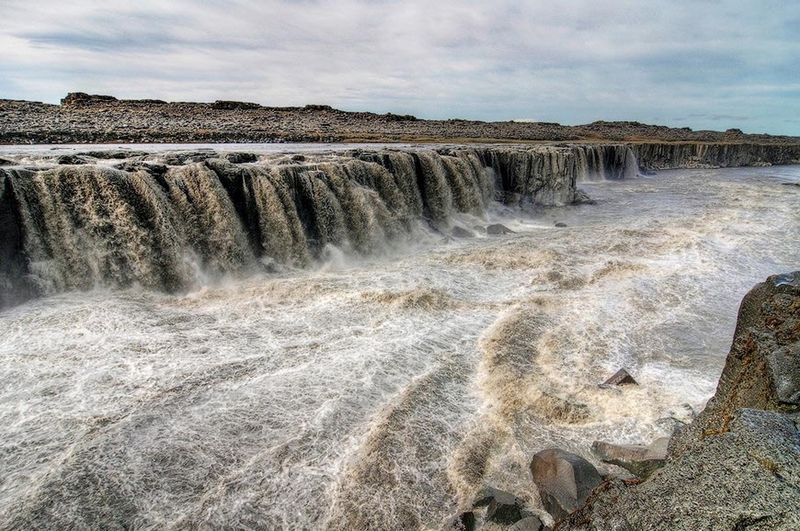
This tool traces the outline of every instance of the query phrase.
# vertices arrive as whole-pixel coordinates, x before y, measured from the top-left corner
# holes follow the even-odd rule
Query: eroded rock
[[[248,163],[252,163],[258,160],[258,156],[252,153],[238,152],[232,152],[224,155],[224,158],[228,161],[234,164]]]

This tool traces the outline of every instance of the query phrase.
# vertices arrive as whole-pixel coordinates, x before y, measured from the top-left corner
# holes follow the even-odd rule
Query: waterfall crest
[[[113,167],[91,164],[29,169],[18,167],[0,169],[0,218],[6,228],[0,241],[0,279],[5,293],[3,303],[75,289],[99,287],[125,288],[134,285],[169,292],[191,289],[205,277],[236,276],[277,267],[305,267],[332,244],[347,253],[371,253],[385,244],[407,236],[423,222],[436,230],[449,230],[457,213],[483,216],[493,202],[561,205],[573,202],[576,183],[583,179],[628,177],[636,166],[633,152],[624,146],[584,147],[543,146],[507,148],[487,147],[368,151],[275,158],[237,165],[211,152],[146,156]]]

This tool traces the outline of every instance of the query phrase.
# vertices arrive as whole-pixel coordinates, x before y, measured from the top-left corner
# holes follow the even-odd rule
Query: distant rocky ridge
[[[147,143],[224,142],[422,142],[431,141],[464,142],[664,142],[775,145],[800,145],[800,138],[794,137],[743,134],[738,128],[723,132],[705,131],[642,124],[637,122],[596,122],[586,125],[570,126],[541,122],[486,122],[457,119],[443,120],[422,120],[410,115],[382,114],[340,111],[326,105],[307,105],[303,107],[267,107],[254,103],[227,101],[208,103],[167,102],[153,99],[123,100],[110,96],[70,93],[57,105],[26,101],[0,100],[0,144],[52,143],[113,143],[124,142]]]

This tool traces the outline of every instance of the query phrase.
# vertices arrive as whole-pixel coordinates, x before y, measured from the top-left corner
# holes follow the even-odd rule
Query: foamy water
[[[712,395],[732,337],[739,300],[751,286],[771,274],[799,269],[800,188],[781,184],[800,180],[800,167],[662,172],[657,177],[582,185],[599,204],[529,212],[498,210],[487,220],[462,216],[464,226],[499,219],[516,234],[449,241],[420,229],[414,243],[356,260],[332,247],[315,267],[233,281],[221,280],[183,296],[137,290],[66,293],[2,311],[0,321],[0,529],[393,529],[438,528],[446,517],[464,507],[483,483],[514,492],[537,510],[538,496],[526,468],[534,452],[555,444],[589,457],[592,440],[639,444],[668,433],[676,420],[687,420]],[[642,384],[611,391],[596,386],[623,366]]]

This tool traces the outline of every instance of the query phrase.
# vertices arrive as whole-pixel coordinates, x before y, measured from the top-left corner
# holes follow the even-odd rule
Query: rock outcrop
[[[800,530],[800,436],[797,426],[800,384],[800,272],[770,277],[750,291],[743,299],[733,343],[715,395],[698,418],[675,434],[669,444],[666,465],[644,481],[625,482],[618,479],[608,480],[595,490],[581,509],[570,514],[556,525],[555,529],[577,531],[661,529],[680,530],[710,529],[729,530]]]
[[[683,168],[709,168],[795,164],[800,162],[800,151],[797,146],[781,144],[769,144],[745,142],[727,143],[682,143],[635,143],[631,146],[635,153],[641,167],[646,170],[659,170]]]
[[[636,531],[646,529],[660,529],[693,531],[699,529],[732,530],[792,530],[800,529],[800,439],[795,425],[785,416],[771,411],[739,409],[730,420],[726,432],[706,437],[643,483],[630,486],[615,478],[603,484],[583,508],[570,515],[554,528],[560,531],[569,530],[577,531],[602,530]]]
[[[698,441],[727,431],[729,423],[738,409],[745,408],[766,410],[792,414],[800,411],[800,271],[788,274],[772,276],[752,289],[744,298],[740,307],[734,339],[714,396],[697,419],[676,433],[670,442],[669,455],[674,459]]]

